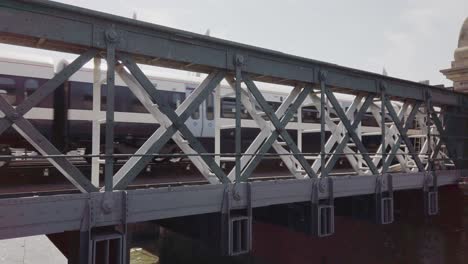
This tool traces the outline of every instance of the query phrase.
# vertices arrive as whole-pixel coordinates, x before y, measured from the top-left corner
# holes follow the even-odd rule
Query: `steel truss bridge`
[[[0,199],[0,239],[80,230],[80,263],[90,263],[99,254],[97,244],[117,240],[120,249],[113,252],[122,263],[127,257],[125,243],[126,225],[130,223],[217,212],[223,216],[225,253],[230,255],[243,254],[251,249],[252,208],[288,203],[309,202],[312,208],[310,221],[315,235],[328,236],[334,233],[334,198],[375,193],[377,200],[377,220],[384,225],[393,222],[393,194],[399,190],[422,189],[426,198],[421,207],[429,216],[438,213],[438,187],[456,183],[464,174],[467,95],[441,88],[394,78],[174,29],[48,1],[2,0],[0,4],[0,42],[9,44],[79,54],[78,58],[64,68],[15,108],[0,96],[0,134],[11,126],[57,168],[81,193],[75,193]],[[107,61],[107,102],[105,126],[105,153],[99,153],[99,145],[95,143],[92,176],[85,176],[23,116],[89,61],[94,60],[96,76],[100,76],[100,59]],[[235,94],[237,111],[234,126],[237,152],[229,158],[236,164],[230,172],[220,168],[223,153],[219,153],[220,135],[218,131],[216,153],[208,153],[184,123],[192,112],[217,88],[222,80],[227,80]],[[120,77],[151,114],[161,125],[117,172],[113,173],[114,88],[116,75]],[[126,189],[154,156],[172,138],[205,178],[208,184],[142,189]],[[206,73],[207,77],[175,111],[162,101],[158,91],[141,69],[142,64]],[[320,112],[321,151],[312,158],[312,164],[285,128],[307,97]],[[256,180],[251,178],[252,172],[272,147],[290,172],[292,179]],[[357,129],[366,112],[371,112],[379,124],[382,141],[376,154],[367,150]],[[292,91],[275,112],[257,86],[259,82],[292,86]],[[246,152],[241,152],[241,104],[246,109],[261,131]],[[342,176],[330,175],[339,158],[345,156],[353,168],[353,174]],[[345,110],[339,103],[336,93],[354,95],[353,103]],[[105,158],[105,182],[99,187],[98,175],[99,157]],[[397,161],[402,171],[389,173],[389,167]],[[418,124],[420,134],[407,133],[414,122]],[[100,232],[101,227],[116,227],[114,231]],[[420,147],[415,148],[413,138],[420,138]],[[95,89],[100,88],[101,80],[95,79]]]

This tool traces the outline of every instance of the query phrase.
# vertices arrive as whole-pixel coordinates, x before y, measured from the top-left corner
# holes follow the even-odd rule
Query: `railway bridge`
[[[206,225],[207,239],[215,239],[220,251],[227,255],[247,254],[252,248],[252,222],[254,209],[287,204],[299,204],[305,211],[306,227],[304,231],[318,237],[333,236],[335,232],[335,200],[344,197],[368,195],[373,199],[373,220],[380,224],[391,224],[394,220],[394,199],[402,190],[420,190],[423,198],[418,209],[430,218],[439,213],[439,187],[456,184],[465,174],[467,147],[466,143],[468,95],[447,89],[399,79],[170,28],[49,1],[3,0],[0,4],[0,41],[7,44],[77,54],[77,58],[62,68],[17,106],[0,96],[0,134],[11,127],[41,154],[35,158],[47,160],[61,176],[73,185],[71,189],[56,191],[53,184],[42,184],[42,191],[11,191],[0,198],[0,239],[46,234],[56,243],[63,246],[70,263],[125,263],[128,257],[126,242],[128,224],[149,221],[165,221],[182,229]],[[94,61],[93,107],[100,112],[101,84],[107,84],[105,119],[93,121],[91,154],[66,154],[42,134],[26,116],[28,112],[53,93],[85,64]],[[131,155],[114,153],[115,99],[115,78],[120,78],[150,114],[161,126]],[[135,180],[148,166],[168,142],[174,142],[182,152],[176,155],[185,157],[201,176],[202,180],[147,182],[135,185]],[[176,109],[171,108],[143,70],[148,65],[200,73],[206,77]],[[215,150],[208,150],[186,125],[187,119],[211,93],[215,93]],[[219,89],[221,81],[227,84],[235,99],[234,115],[229,124],[221,126]],[[297,124],[302,119],[300,110],[306,103],[315,107],[319,114],[317,126],[310,131],[297,127],[293,138],[288,125],[294,118]],[[276,110],[270,105],[260,87],[264,83],[291,89]],[[244,112],[249,114],[251,121],[259,132],[248,147],[242,147],[242,129],[246,123],[241,117]],[[262,159],[276,157],[286,172],[280,175],[273,170],[258,176],[255,171]],[[320,152],[303,152],[302,135],[316,133]],[[227,129],[233,132],[235,152],[223,153],[222,131]],[[80,155],[92,159],[90,171],[82,171],[72,160]],[[375,119],[375,130],[365,132],[361,123],[367,114]],[[379,144],[371,149],[363,140],[372,134],[379,136]],[[338,102],[341,95],[351,97],[351,104],[345,107]],[[125,163],[116,167],[116,157],[125,157]],[[64,240],[63,235],[74,231],[73,239]],[[338,168],[339,161],[345,161],[349,169]],[[99,150],[101,134],[106,148]],[[101,70],[101,60],[106,60],[106,71]],[[181,219],[184,227],[170,220]],[[191,220],[198,216],[203,220],[195,223]],[[153,165],[152,171],[163,170]]]

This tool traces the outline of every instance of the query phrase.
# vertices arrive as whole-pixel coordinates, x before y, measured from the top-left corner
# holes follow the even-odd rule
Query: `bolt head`
[[[320,180],[319,183],[318,188],[320,193],[324,193],[326,189],[326,182],[322,180]]]
[[[382,88],[380,89],[384,91],[387,90],[388,86],[389,85],[385,82],[381,82],[380,88]]]
[[[236,59],[235,61],[237,66],[242,66],[244,64],[245,60],[245,59],[243,55],[238,55],[237,54]]]
[[[325,81],[327,79],[328,73],[328,72],[324,70],[320,70],[319,73],[319,77],[320,81]]]
[[[15,120],[19,119],[20,115],[16,112],[12,113],[9,117],[10,120]]]
[[[241,195],[240,197],[239,193],[235,192],[233,192],[233,199],[236,201],[240,201],[241,199]]]
[[[111,199],[104,199],[102,203],[102,208],[104,213],[107,214],[111,213],[113,205],[113,203]]]
[[[106,40],[109,42],[114,43],[118,41],[119,40],[119,36],[115,29],[110,29],[105,32]]]

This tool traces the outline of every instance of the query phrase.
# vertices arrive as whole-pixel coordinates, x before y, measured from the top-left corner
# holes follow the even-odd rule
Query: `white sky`
[[[429,80],[434,84],[453,85],[438,71],[450,67],[462,23],[468,15],[468,0],[393,0],[389,1],[375,0],[338,1],[294,0],[126,0],[62,0],[62,2],[109,13],[129,17],[135,12],[140,20],[203,34],[209,28],[212,36],[222,38],[350,67],[380,73],[384,66],[389,75],[414,81]],[[7,51],[15,50],[8,47]]]

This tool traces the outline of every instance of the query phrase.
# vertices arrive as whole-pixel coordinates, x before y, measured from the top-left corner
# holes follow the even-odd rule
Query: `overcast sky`
[[[203,34],[209,28],[213,36],[311,58],[378,73],[385,67],[389,75],[416,81],[429,79],[432,85],[442,83],[452,85],[438,70],[449,68],[456,47],[461,26],[468,13],[468,0],[414,0],[410,1],[396,0],[389,1],[371,0],[342,1],[282,0],[197,0],[62,0],[62,2],[118,15],[129,17],[135,12],[140,20]]]

